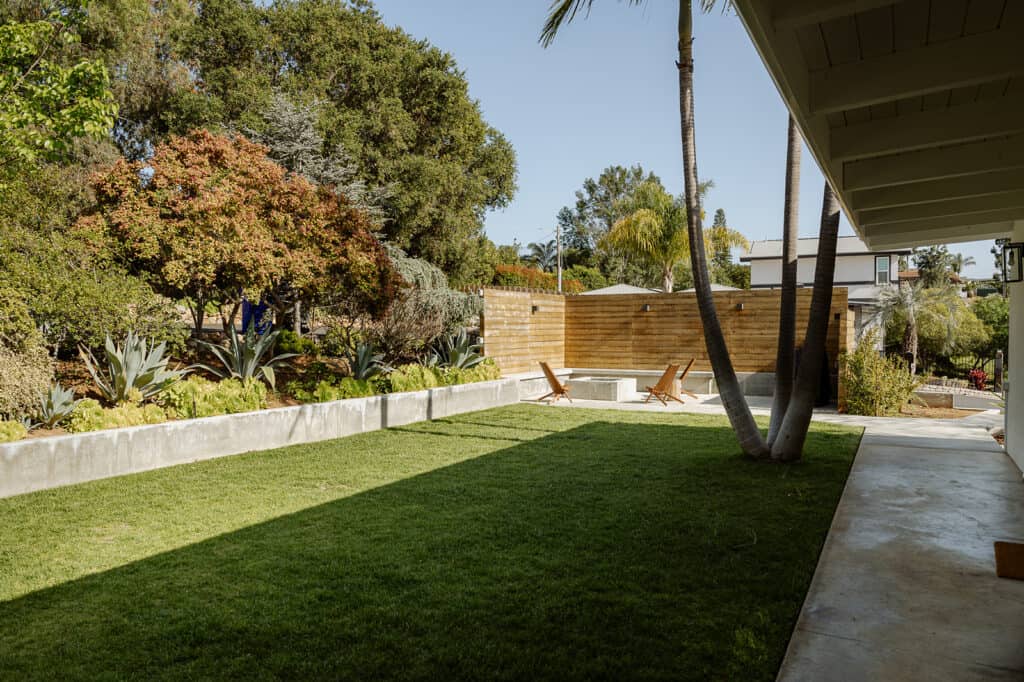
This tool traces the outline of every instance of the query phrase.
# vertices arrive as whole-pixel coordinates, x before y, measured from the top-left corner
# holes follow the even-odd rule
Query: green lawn
[[[556,408],[521,405],[333,441],[217,460],[0,500],[0,679],[553,679],[774,679],[859,440],[860,431],[816,423],[808,439],[806,463],[784,467],[743,460],[725,418]]]

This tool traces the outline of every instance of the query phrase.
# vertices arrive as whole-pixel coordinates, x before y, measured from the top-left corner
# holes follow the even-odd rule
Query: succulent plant
[[[38,425],[47,428],[54,428],[70,417],[75,407],[79,401],[75,399],[73,390],[64,388],[58,384],[52,384],[47,392],[40,396],[40,408],[36,416]]]
[[[461,330],[458,334],[443,337],[436,342],[426,364],[432,366],[464,370],[473,368],[483,362],[484,357],[480,352],[482,348],[481,344],[471,342],[465,331]]]
[[[144,338],[129,332],[122,346],[116,345],[107,335],[105,347],[106,370],[89,349],[80,346],[80,354],[100,393],[111,403],[143,402],[154,397],[187,373],[188,369],[167,370],[168,359],[165,342],[152,345]]]
[[[258,336],[254,325],[250,325],[243,336],[238,335],[233,324],[229,327],[228,340],[228,347],[203,341],[198,342],[200,346],[210,351],[220,362],[220,367],[200,364],[195,366],[206,370],[222,378],[246,379],[255,377],[264,379],[274,390],[276,383],[275,368],[281,365],[284,360],[295,357],[296,353],[285,353],[266,358],[272,353],[280,332],[274,331]]]

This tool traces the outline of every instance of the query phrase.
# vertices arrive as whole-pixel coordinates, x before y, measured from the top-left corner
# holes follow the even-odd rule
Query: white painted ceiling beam
[[[1008,29],[983,33],[841,65],[811,73],[809,111],[814,114],[839,112],[880,103],[957,88],[1024,74],[1024,52],[1021,31]]]
[[[1024,168],[937,180],[897,185],[853,192],[851,196],[851,208],[858,213],[868,210],[986,196],[1021,190],[1024,186]]]
[[[863,229],[863,239],[869,248],[878,250],[895,248],[925,246],[940,243],[956,243],[1000,238],[1012,234],[1014,222],[1010,220],[985,222],[907,232],[901,232],[878,230],[873,227]]]
[[[949,228],[959,228],[962,232],[969,233],[972,239],[984,239],[980,236],[974,237],[973,226],[1011,221],[1024,218],[1024,209],[1018,208],[1009,208],[971,213],[960,215],[886,223],[879,223],[868,226],[862,226],[862,229],[876,235],[883,234],[898,236],[906,236],[924,232],[932,233]]]
[[[893,223],[903,221],[930,219],[1003,209],[1019,208],[1024,217],[1024,188],[1014,192],[954,201],[941,201],[931,203],[863,211],[858,214],[858,221],[863,227],[881,223]]]
[[[864,11],[895,4],[897,0],[774,0],[771,13],[773,25],[776,30],[785,29],[793,29],[810,24],[823,22]]]
[[[830,151],[834,160],[849,160],[904,152],[1010,134],[1024,131],[1024,92],[1010,96],[942,109],[902,115],[863,123],[832,130]]]
[[[843,191],[862,190],[900,184],[942,179],[1000,170],[1005,170],[1024,167],[1024,137],[1013,137],[947,147],[930,149],[890,156],[847,162],[843,165]]]

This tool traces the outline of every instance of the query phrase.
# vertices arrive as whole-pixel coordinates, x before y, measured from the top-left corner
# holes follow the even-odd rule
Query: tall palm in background
[[[958,275],[962,274],[963,269],[969,266],[976,265],[976,260],[971,256],[966,256],[961,253],[956,253],[951,256],[950,265],[954,273]]]
[[[948,284],[941,287],[929,287],[919,281],[912,284],[904,282],[897,287],[886,287],[880,294],[876,317],[885,324],[898,317],[905,321],[904,331],[901,343],[901,353],[909,360],[911,373],[915,374],[919,355],[918,324],[923,315],[939,315],[939,321],[946,329],[946,336],[951,341],[955,337],[957,320],[956,314],[959,298],[955,288]]]
[[[797,376],[795,392],[775,440],[770,446],[758,428],[745,398],[732,363],[712,295],[702,223],[695,142],[693,32],[693,0],[679,0],[677,32],[679,98],[684,175],[684,189],[693,277],[707,350],[725,410],[744,452],[753,457],[790,461],[800,457],[817,390],[817,377],[809,377],[809,371],[819,372],[824,356],[824,345],[831,301],[839,211],[838,202],[827,183],[824,191],[819,249],[810,319],[806,336],[804,358]],[[589,11],[595,0],[555,0],[541,34],[541,44],[549,45],[561,27],[570,22],[583,10]],[[698,7],[707,12],[716,4],[713,0],[698,0]],[[632,5],[641,5],[643,0],[623,0]]]
[[[524,260],[536,266],[547,273],[555,270],[557,266],[557,245],[554,239],[546,242],[528,244],[527,249],[527,254],[524,256]]]
[[[674,270],[689,258],[689,243],[685,203],[682,197],[674,198],[656,181],[646,181],[640,185],[628,199],[622,202],[621,209],[627,215],[615,223],[599,244],[604,249],[629,253],[656,268],[661,274],[663,291],[670,294],[674,288]],[[746,242],[745,238],[737,232],[723,226],[719,238],[729,243]],[[713,184],[709,181],[702,184],[700,190],[703,195]]]

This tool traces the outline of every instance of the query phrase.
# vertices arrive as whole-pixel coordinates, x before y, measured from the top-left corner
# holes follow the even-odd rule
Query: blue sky
[[[471,95],[479,101],[486,120],[509,137],[519,157],[518,193],[509,208],[488,214],[486,232],[496,243],[529,242],[552,238],[557,210],[574,202],[574,194],[586,177],[595,177],[608,165],[639,163],[659,175],[671,192],[682,191],[677,81],[675,71],[675,2],[652,0],[639,8],[608,0],[597,2],[590,17],[570,24],[546,50],[536,42],[548,8],[548,0],[374,0],[384,20],[453,54],[469,81]],[[716,12],[697,18],[696,41],[697,152],[700,176],[716,183],[705,203],[707,214],[724,207],[730,225],[752,239],[779,238],[781,234],[787,115],[783,103],[737,17]],[[802,236],[816,236],[824,178],[805,148],[800,197]],[[974,257],[979,265],[966,270],[969,276],[992,276],[991,241],[951,246]],[[842,234],[853,234],[844,218]]]

